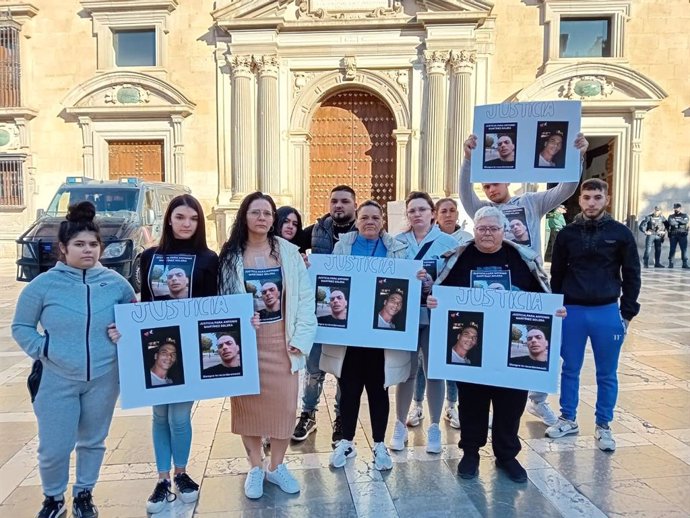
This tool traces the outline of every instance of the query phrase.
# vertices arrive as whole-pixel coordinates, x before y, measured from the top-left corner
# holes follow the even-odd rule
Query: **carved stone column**
[[[182,131],[182,123],[185,118],[181,115],[172,115],[171,117],[173,128],[173,161],[174,165],[173,174],[173,183],[184,184],[184,145]]]
[[[93,136],[91,124],[92,122],[91,118],[87,116],[78,117],[78,123],[82,133],[82,144],[83,166],[83,175],[88,178],[94,178],[94,163],[93,140]]]
[[[231,55],[228,59],[232,75],[232,94],[231,111],[232,115],[231,142],[231,150],[232,162],[231,166],[233,194],[232,201],[239,201],[248,193],[256,190],[256,176],[252,167],[253,157],[255,151],[252,127],[252,113],[253,109],[251,91],[252,84],[251,57],[247,55]]]
[[[451,51],[449,62],[451,73],[448,119],[447,123],[448,129],[448,137],[446,154],[447,158],[445,174],[445,188],[447,193],[454,198],[458,198],[459,182],[459,172],[463,156],[463,142],[471,132],[471,121],[473,110],[472,93],[472,75],[476,58],[476,53],[463,50],[461,51]]]
[[[255,67],[258,74],[258,168],[258,186],[261,191],[274,195],[278,195],[280,191],[280,175],[279,158],[280,134],[278,104],[279,100],[278,81],[278,58],[274,55],[253,57]]]
[[[625,207],[626,212],[623,216],[626,222],[630,216],[638,215],[639,190],[639,180],[642,152],[643,126],[643,122],[647,112],[643,110],[636,110],[633,112],[631,142],[632,144],[630,173],[628,184],[627,203],[620,205]],[[619,180],[617,183],[626,183]]]
[[[428,81],[427,86],[427,117],[425,127],[425,148],[423,164],[423,168],[420,173],[422,189],[435,197],[445,197],[444,173],[445,163],[445,139],[446,109],[445,82],[446,66],[449,55],[448,51],[424,51],[425,64]]]

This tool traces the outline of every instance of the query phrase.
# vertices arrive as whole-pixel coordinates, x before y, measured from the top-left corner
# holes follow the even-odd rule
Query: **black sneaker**
[[[191,479],[187,473],[179,473],[175,475],[174,480],[176,488],[181,500],[185,503],[190,503],[195,501],[198,499],[199,485]]]
[[[292,436],[292,439],[296,441],[304,441],[310,434],[316,430],[315,412],[302,412],[296,426]]]
[[[60,516],[66,512],[65,499],[56,500],[55,497],[46,496],[42,504],[42,508],[36,516],[36,518],[56,518]]]
[[[513,458],[505,461],[500,461],[496,459],[495,463],[498,468],[506,472],[507,476],[513,481],[517,483],[523,483],[527,481],[527,475],[526,470],[522,467],[517,459]]]
[[[332,444],[332,448],[336,447],[339,441],[343,439],[342,424],[341,417],[337,415],[333,423]]]
[[[97,518],[99,514],[97,508],[93,502],[91,490],[85,489],[78,493],[76,497],[73,500],[73,518]]]
[[[146,504],[147,512],[153,514],[161,512],[167,502],[173,502],[177,497],[171,490],[171,484],[169,480],[165,479],[158,481],[153,492],[148,499]]]
[[[480,460],[479,452],[465,452],[457,468],[457,473],[461,478],[469,480],[477,477]]]

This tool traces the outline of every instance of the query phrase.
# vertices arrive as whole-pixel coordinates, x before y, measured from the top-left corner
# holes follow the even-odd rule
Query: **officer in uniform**
[[[649,268],[649,258],[652,248],[654,248],[654,256],[655,262],[654,266],[657,268],[664,268],[660,261],[661,251],[661,247],[666,234],[666,218],[661,214],[661,210],[659,206],[654,206],[654,212],[646,216],[639,225],[639,230],[646,234],[645,249],[643,259],[644,267]]]
[[[690,269],[687,257],[687,246],[688,234],[689,218],[687,214],[681,212],[681,203],[674,203],[673,206],[674,211],[667,219],[666,225],[668,230],[670,243],[669,260],[669,268],[673,268],[673,261],[677,245],[679,244],[682,262],[682,268],[686,269]]]

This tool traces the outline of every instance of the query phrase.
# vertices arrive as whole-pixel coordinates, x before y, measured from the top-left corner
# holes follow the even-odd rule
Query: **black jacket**
[[[639,312],[640,306],[637,301],[641,285],[639,256],[635,240],[630,230],[624,225],[614,220],[606,213],[598,220],[587,220],[579,213],[573,222],[559,232],[554,243],[551,270],[551,286],[554,293],[563,293],[565,304],[596,306],[614,303],[620,298],[620,309],[622,317],[629,321]]]

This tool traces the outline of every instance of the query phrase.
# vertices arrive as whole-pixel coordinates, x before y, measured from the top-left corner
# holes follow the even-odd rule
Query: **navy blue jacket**
[[[636,243],[632,233],[626,226],[614,220],[607,213],[597,220],[589,220],[578,214],[573,222],[559,232],[554,243],[551,270],[551,286],[554,293],[564,294],[564,303],[572,305],[597,306],[617,302],[620,296],[620,311],[623,319],[630,320],[639,313],[640,306],[637,301],[641,285],[639,256]]]

